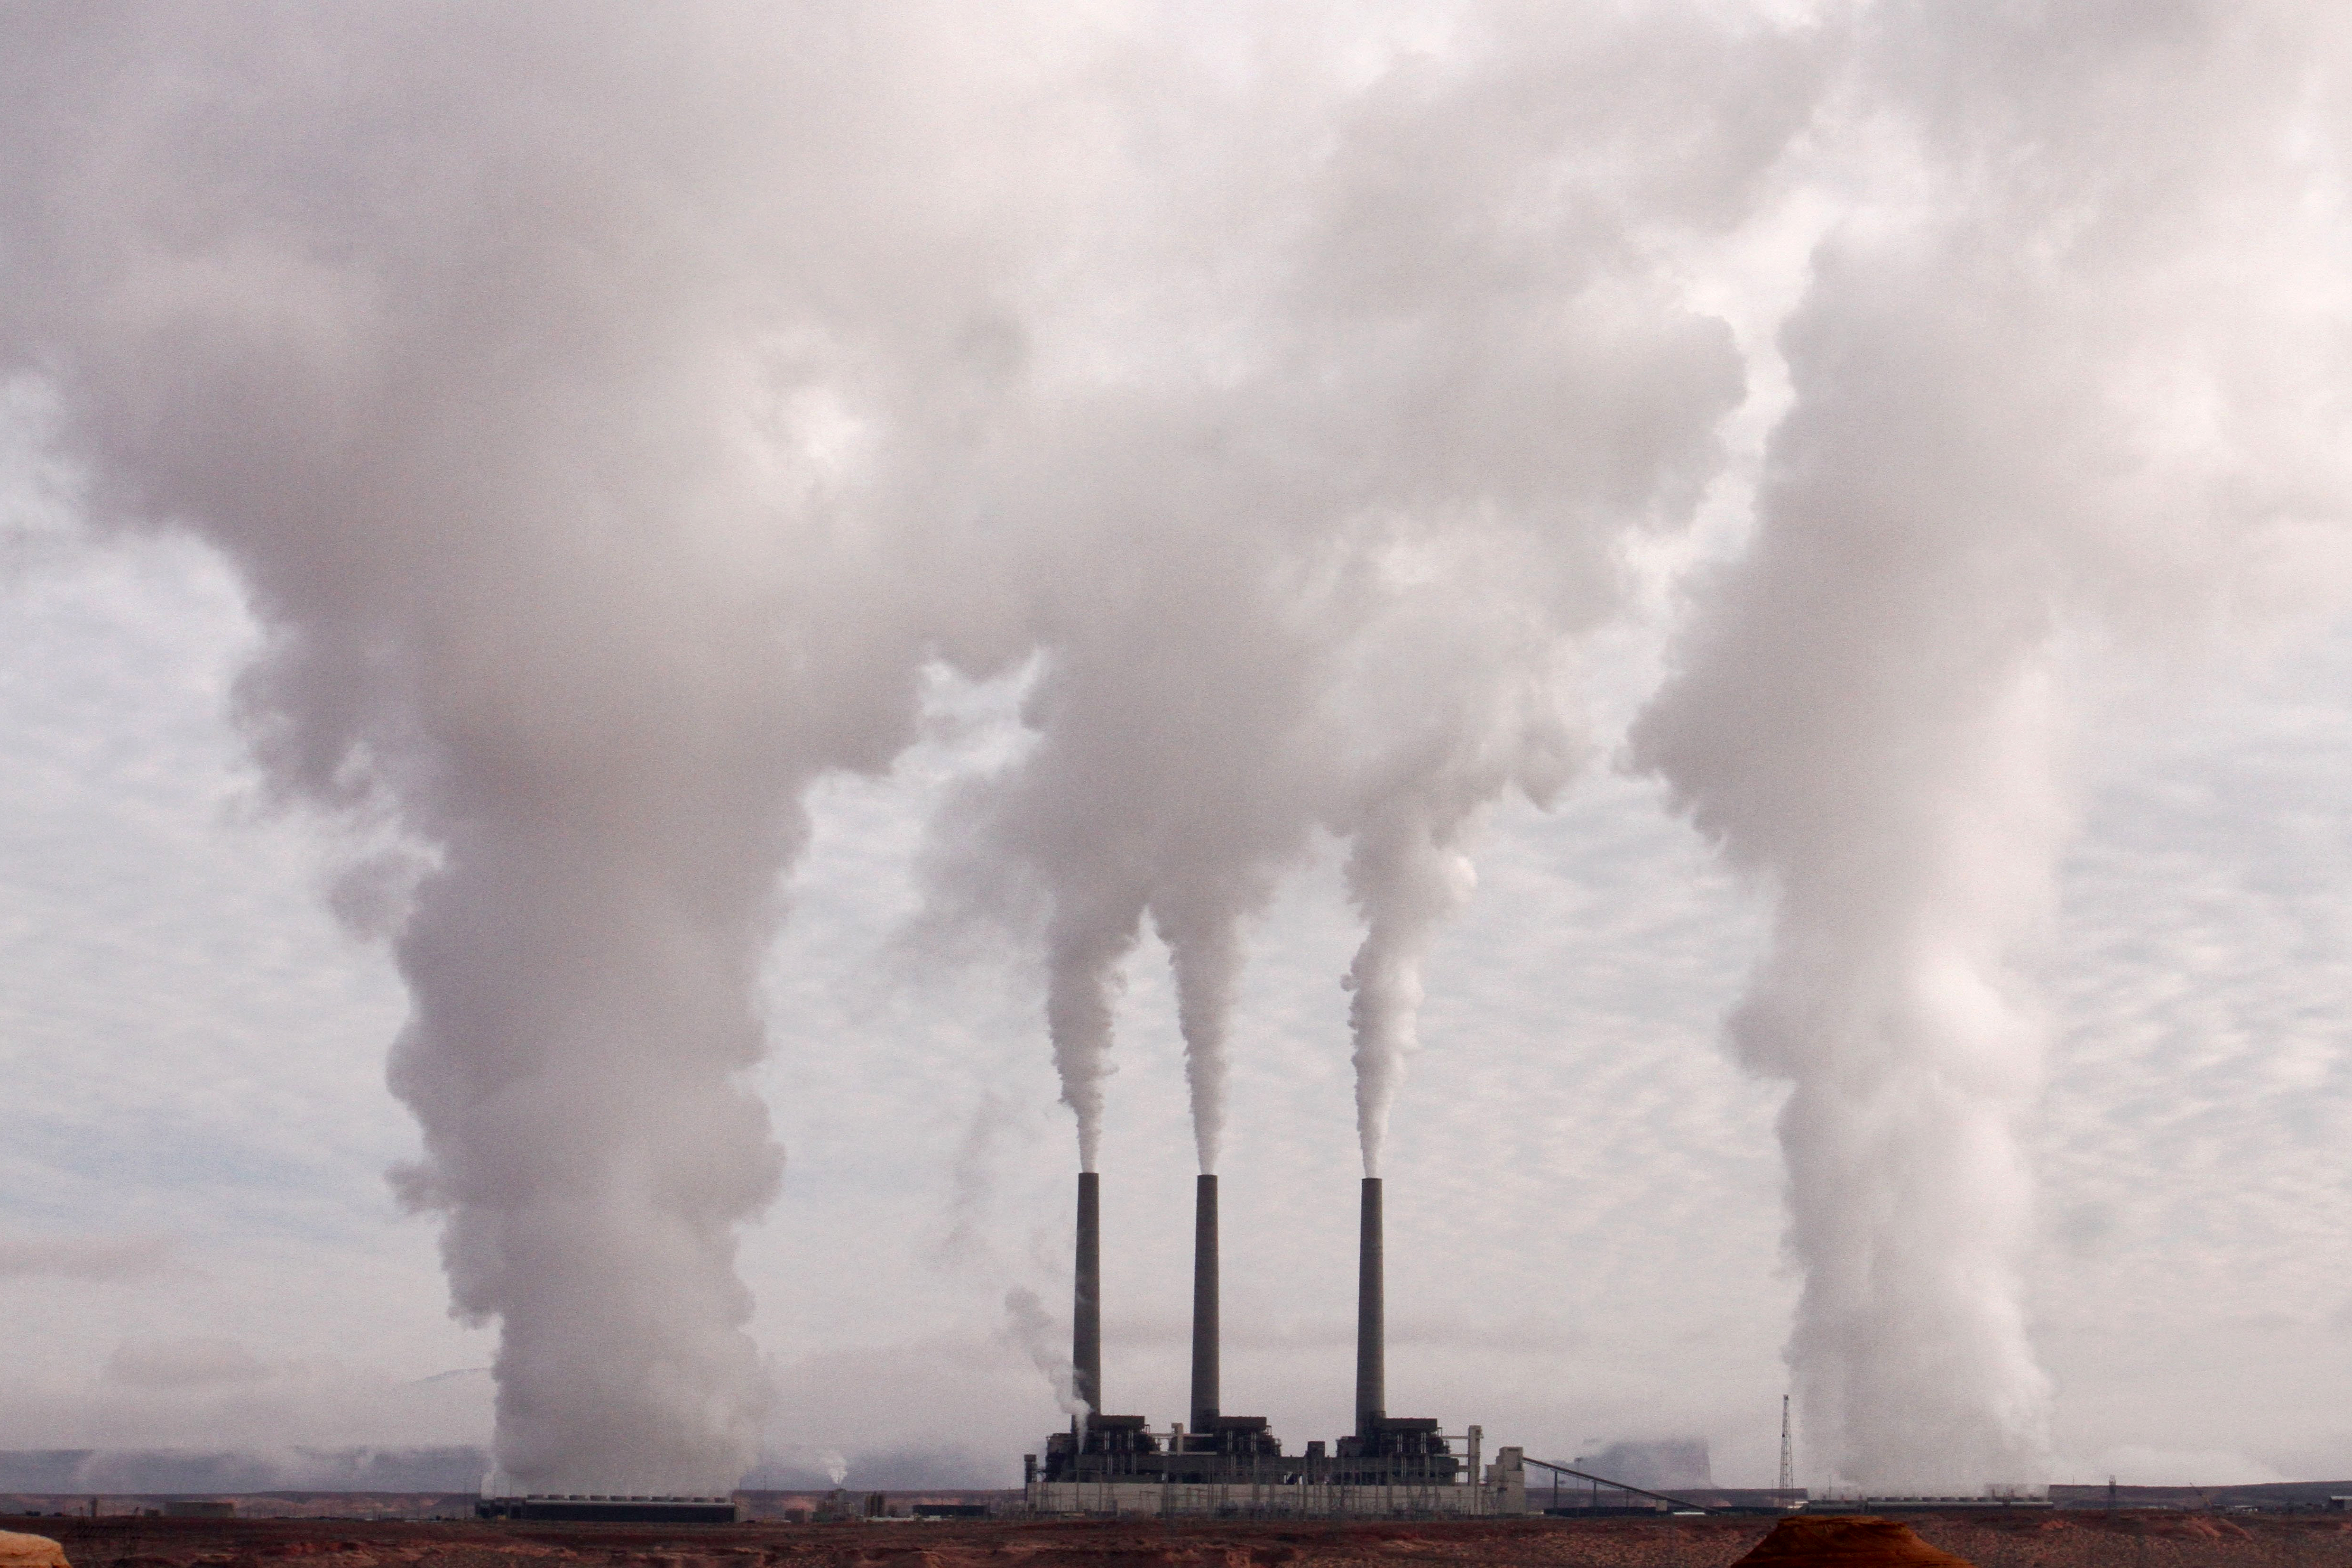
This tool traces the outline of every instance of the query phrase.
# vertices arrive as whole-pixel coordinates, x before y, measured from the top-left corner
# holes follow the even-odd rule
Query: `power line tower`
[[[1784,1495],[1781,1500],[1785,1503],[1787,1494],[1794,1490],[1794,1473],[1790,1395],[1783,1394],[1778,1489]]]

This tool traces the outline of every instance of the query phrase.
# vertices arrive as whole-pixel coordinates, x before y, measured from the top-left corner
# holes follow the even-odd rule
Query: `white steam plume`
[[[1119,970],[1149,918],[1171,952],[1201,1169],[1216,1169],[1242,937],[1285,871],[1328,829],[1349,844],[1349,881],[1370,932],[1351,973],[1367,1162],[1375,1164],[1434,925],[1469,889],[1463,845],[1482,807],[1513,786],[1547,799],[1580,759],[1571,648],[1618,602],[1614,547],[1627,530],[1685,520],[1715,461],[1714,428],[1742,390],[1729,332],[1691,308],[1670,257],[1744,220],[1783,138],[1801,122],[1814,70],[1808,36],[1713,21],[1704,7],[1660,5],[1633,15],[1510,7],[1466,10],[1410,27],[1360,22],[1347,48],[1334,47],[1331,21],[1202,30],[1247,68],[1192,77],[1148,144],[1182,126],[1187,162],[1176,178],[1139,170],[1132,243],[1203,247],[1121,268],[1120,309],[1139,324],[1111,362],[1040,330],[1031,363],[1067,368],[1035,395],[1087,410],[995,479],[990,511],[1030,520],[1027,621],[1047,656],[1025,717],[1039,737],[1022,761],[956,801],[939,837],[962,900],[996,907],[1009,869],[1041,895],[1053,1048],[1089,1169],[1097,1156]],[[1706,90],[1660,96],[1667,75]]]
[[[1015,1287],[1005,1295],[1005,1339],[1023,1352],[1047,1381],[1062,1413],[1083,1420],[1092,1413],[1087,1404],[1076,1395],[1075,1372],[1069,1353],[1070,1335],[1066,1324],[1057,1322],[1034,1290]]]
[[[1418,1047],[1418,1012],[1425,994],[1421,973],[1437,922],[1466,900],[1476,880],[1471,861],[1453,847],[1453,824],[1443,836],[1413,811],[1402,810],[1359,838],[1347,869],[1351,896],[1366,916],[1367,932],[1341,984],[1351,994],[1349,1016],[1357,1082],[1357,1119],[1363,1173],[1379,1176],[1390,1118],[1408,1056]]]
[[[1051,227],[1049,187],[1006,179],[982,234],[950,199],[960,159],[1013,172],[1045,160],[989,147],[994,121],[964,110],[999,60],[964,30],[823,9],[520,4],[492,7],[194,5],[12,7],[0,56],[0,365],[52,380],[65,450],[90,468],[100,524],[192,528],[236,563],[268,644],[240,686],[241,718],[282,792],[393,827],[417,849],[413,898],[393,916],[412,1009],[390,1076],[423,1126],[425,1159],[399,1179],[409,1202],[439,1212],[455,1310],[499,1326],[497,1463],[506,1482],[536,1489],[702,1491],[731,1486],[754,1456],[763,1386],[733,1265],[736,1228],[776,1193],[782,1157],[740,1075],[762,1049],[752,994],[782,872],[803,841],[799,791],[824,768],[882,766],[904,742],[926,644],[906,584],[957,580],[951,511],[914,552],[898,531],[974,437],[970,411],[1002,374],[993,290],[1021,282],[998,239]]]
[[[2192,638],[2273,619],[2302,585],[2340,590],[2347,470],[2343,71],[2347,26],[2335,12],[2299,5],[2186,0],[2168,5],[1887,4],[1859,14],[1853,62],[1819,142],[1882,184],[1832,233],[1784,342],[1796,402],[1771,441],[1749,555],[1706,589],[1676,675],[1636,728],[1637,760],[1665,776],[1697,825],[1777,897],[1772,945],[1729,1026],[1740,1058],[1793,1084],[1780,1125],[1802,1298],[1789,1350],[1817,1451],[1841,1479],[1874,1490],[1947,1490],[2047,1479],[2049,1387],[2030,1346],[2022,1268],[2032,1199],[2018,1128],[2039,1087],[2042,1029],[2013,961],[2047,914],[2053,858],[2066,827],[2064,647],[2101,636]]]

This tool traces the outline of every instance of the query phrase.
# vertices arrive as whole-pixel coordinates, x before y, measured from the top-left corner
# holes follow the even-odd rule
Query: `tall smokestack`
[[[1218,1178],[1213,1174],[1201,1174],[1196,1182],[1196,1222],[1191,1410],[1191,1430],[1204,1435],[1213,1431],[1220,1409],[1218,1199]]]
[[[1384,1310],[1381,1182],[1377,1176],[1362,1180],[1360,1229],[1358,1347],[1356,1393],[1356,1436],[1362,1439],[1371,1439],[1375,1424],[1384,1415]]]
[[[1101,1412],[1100,1254],[1098,1173],[1089,1171],[1078,1174],[1072,1361],[1075,1394],[1090,1415]]]

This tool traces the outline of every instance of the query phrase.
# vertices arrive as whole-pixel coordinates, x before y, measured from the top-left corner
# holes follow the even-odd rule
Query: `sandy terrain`
[[[0,1518],[0,1527],[55,1537],[77,1568],[1316,1568],[1325,1564],[1488,1564],[1510,1568],[1728,1568],[1759,1542],[1770,1522],[1760,1519],[1439,1521],[1394,1523],[996,1521],[692,1527],[258,1520]],[[1923,1541],[1984,1568],[2352,1568],[2352,1520],[2323,1515],[2258,1518],[2177,1513],[2074,1511],[2011,1517],[1930,1516],[1906,1518]]]

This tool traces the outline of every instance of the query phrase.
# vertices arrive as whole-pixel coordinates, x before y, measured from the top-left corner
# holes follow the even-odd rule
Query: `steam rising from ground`
[[[2211,629],[2275,616],[2345,497],[2340,23],[2297,0],[1998,7],[1893,0],[1791,26],[1711,4],[1213,13],[689,5],[16,7],[0,56],[0,365],[48,380],[102,523],[194,529],[237,563],[269,640],[240,710],[276,785],[394,846],[354,867],[338,906],[391,932],[414,1005],[391,1069],[427,1149],[401,1191],[440,1215],[456,1310],[500,1323],[498,1464],[533,1489],[710,1490],[751,1462],[762,1396],[733,1237],[776,1193],[782,1158],[740,1076],[762,1047],[751,991],[815,776],[886,766],[908,741],[927,663],[988,679],[1037,659],[1024,756],[957,798],[938,834],[942,895],[1009,914],[1043,944],[1052,1045],[1087,1169],[1097,1165],[1119,972],[1149,920],[1171,952],[1202,1170],[1217,1167],[1248,925],[1320,835],[1339,841],[1366,935],[1348,974],[1364,1169],[1377,1174],[1437,926],[1469,893],[1479,816],[1509,790],[1547,802],[1584,762],[1579,644],[1621,609],[1627,544],[1691,519],[1748,383],[1732,331],[1696,301],[1738,287],[1737,249],[1808,202],[1838,216],[1783,345],[1797,401],[1772,441],[1752,555],[1705,586],[1678,673],[1641,725],[1638,757],[1779,900],[1777,943],[1732,1026],[1745,1060],[1796,1083],[1783,1128],[1805,1304],[1790,1347],[1820,1447],[1866,1485],[2038,1479],[2047,1393],[2026,1344],[2018,1267],[2030,1196],[2014,1127],[2036,1084],[2034,1013],[2010,971],[2064,828],[2063,660],[2074,626]],[[1013,1295],[1010,1333],[1065,1371],[1035,1299]]]
[[[2029,1346],[2021,1277],[2032,1197],[2017,1131],[2040,1085],[2041,1027],[2013,962],[2047,911],[2053,857],[2069,818],[2063,771],[2067,650],[2087,628],[2180,640],[2265,623],[2291,605],[2290,580],[2340,591],[2346,499],[2346,250],[2340,177],[2345,25],[2302,5],[2184,4],[2161,6],[1892,5],[1864,14],[1848,93],[1831,120],[1843,144],[1912,174],[1838,226],[1816,259],[1814,289],[1783,337],[1797,403],[1773,438],[1751,553],[1707,592],[1676,676],[1639,726],[1640,761],[1665,774],[1696,823],[1778,896],[1774,945],[1730,1025],[1741,1058],[1795,1086],[1782,1116],[1794,1247],[1806,1283],[1790,1352],[1818,1452],[1863,1488],[1912,1489],[2047,1479],[2049,1389]]]
[[[914,257],[924,225],[875,174],[935,185],[865,99],[953,103],[921,40],[758,9],[665,14],[564,5],[452,16],[414,7],[22,7],[9,14],[0,225],[8,274],[0,348],[60,384],[66,444],[92,465],[104,522],[194,527],[237,563],[269,644],[240,688],[241,716],[279,789],[374,825],[406,851],[363,871],[414,1000],[390,1076],[422,1123],[426,1158],[398,1179],[406,1201],[439,1213],[456,1311],[500,1323],[497,1459],[505,1481],[534,1489],[701,1491],[730,1486],[753,1457],[762,1395],[734,1231],[776,1193],[782,1158],[740,1075],[762,1048],[751,996],[782,868],[802,844],[801,788],[824,768],[882,766],[906,739],[919,642],[866,462],[918,489],[924,462],[886,460],[989,374],[969,351],[983,253]]]

